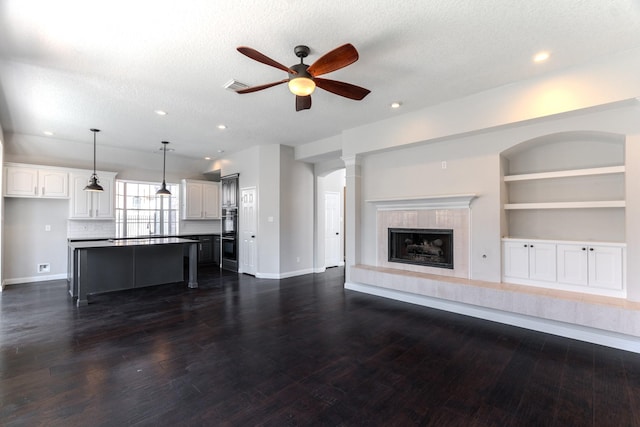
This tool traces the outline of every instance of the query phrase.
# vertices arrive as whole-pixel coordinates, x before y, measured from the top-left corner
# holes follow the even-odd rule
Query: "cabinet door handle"
[[[44,197],[45,193],[45,188],[43,185],[42,189],[42,193],[41,193]]]
[[[594,248],[591,248],[588,250],[593,251],[594,251]]]
[[[531,248],[532,248],[535,246],[533,245],[528,246]]]
[[[529,246],[526,244],[524,244],[525,249],[527,247]]]
[[[39,194],[37,192],[37,186],[34,186],[34,195],[35,195]]]
[[[586,249],[587,248],[583,247],[582,250],[585,251]]]

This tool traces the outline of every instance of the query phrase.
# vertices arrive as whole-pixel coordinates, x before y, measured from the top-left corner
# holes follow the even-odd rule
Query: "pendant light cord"
[[[97,130],[93,129],[94,139],[94,144],[93,162],[93,172],[94,176],[97,176],[96,171],[96,134]]]
[[[163,143],[163,183],[165,183],[166,169],[166,143]]]

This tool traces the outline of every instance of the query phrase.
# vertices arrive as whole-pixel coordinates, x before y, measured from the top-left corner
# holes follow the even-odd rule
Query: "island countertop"
[[[69,247],[73,249],[101,248],[118,247],[161,245],[172,244],[198,243],[198,240],[176,237],[155,237],[151,238],[140,238],[118,239],[95,240],[79,241],[72,241],[68,242]]]

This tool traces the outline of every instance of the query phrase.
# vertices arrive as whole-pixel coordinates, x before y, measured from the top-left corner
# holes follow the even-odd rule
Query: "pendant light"
[[[166,157],[167,145],[170,143],[167,141],[162,141],[163,147],[163,178],[161,187],[156,193],[156,195],[165,196],[171,196],[171,192],[167,189],[166,184],[165,178],[166,166]]]
[[[101,131],[93,128],[89,130],[92,131],[94,136],[93,139],[93,173],[90,178],[88,185],[84,189],[84,191],[99,192],[103,192],[104,190],[102,186],[100,185],[99,180],[96,173],[96,133]]]

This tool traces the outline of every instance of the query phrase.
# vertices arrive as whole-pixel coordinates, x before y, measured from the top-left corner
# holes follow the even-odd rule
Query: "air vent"
[[[225,89],[229,89],[230,90],[235,91],[247,88],[250,86],[232,79],[223,86]]]

